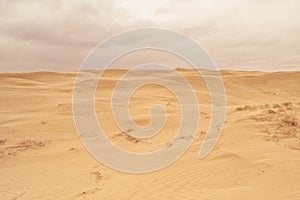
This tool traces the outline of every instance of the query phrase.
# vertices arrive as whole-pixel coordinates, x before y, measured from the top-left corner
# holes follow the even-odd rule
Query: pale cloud
[[[105,1],[33,1],[20,1],[1,1],[0,23],[1,59],[0,63],[1,71],[54,70],[76,70],[84,58],[93,47],[106,38],[121,31],[131,28],[138,27],[141,23],[139,19],[130,18],[124,10],[119,9],[112,4]],[[151,22],[146,23],[151,24]]]
[[[164,0],[156,1],[121,0],[109,1],[92,1],[66,0],[40,1],[36,0],[18,1],[14,0],[8,1],[0,0],[0,71],[66,70],[76,70],[90,50],[100,42],[113,34],[139,27],[150,26],[158,26],[178,30],[188,35],[204,46],[221,69],[276,70],[299,70],[300,56],[300,16],[299,12],[300,2],[296,0],[278,1],[264,0],[266,1],[253,0],[203,1],[199,0],[179,1]]]

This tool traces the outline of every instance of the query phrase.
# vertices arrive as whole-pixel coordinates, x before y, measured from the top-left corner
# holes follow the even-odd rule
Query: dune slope
[[[0,190],[0,199],[198,199],[245,199],[300,199],[300,90],[299,86],[300,72],[284,72],[272,73],[225,71],[221,72],[226,90],[227,106],[226,122],[221,137],[213,151],[202,161],[197,156],[208,127],[211,115],[210,98],[204,82],[194,71],[184,70],[180,71],[191,83],[198,98],[201,114],[200,125],[191,147],[181,158],[169,167],[152,173],[142,174],[130,174],[118,172],[103,165],[93,158],[82,145],[76,131],[72,114],[72,92],[76,73],[59,73],[45,72],[10,74],[0,74],[0,175],[1,179]],[[155,84],[144,86],[135,92],[130,102],[130,110],[133,120],[143,127],[150,122],[148,110],[151,105],[158,103],[164,106],[168,114],[166,124],[161,133],[150,139],[136,139],[119,130],[114,121],[110,108],[110,96],[118,78],[126,72],[114,70],[106,72],[98,87],[96,94],[96,109],[99,122],[112,142],[120,147],[132,152],[145,152],[155,150],[167,145],[179,126],[180,107],[174,95],[164,87]],[[172,79],[166,72],[166,78]]]

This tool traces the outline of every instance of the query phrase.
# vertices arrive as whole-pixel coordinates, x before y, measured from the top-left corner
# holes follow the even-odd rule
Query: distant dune
[[[278,72],[274,73],[229,71],[221,71],[227,97],[227,114],[225,126],[220,139],[214,149],[205,159],[201,160],[197,157],[198,152],[207,131],[211,116],[210,97],[203,79],[194,70],[178,70],[192,85],[198,99],[201,111],[199,129],[192,145],[180,159],[168,167],[153,173],[136,175],[118,172],[103,165],[94,159],[85,149],[81,143],[75,128],[72,112],[72,94],[76,73],[65,73],[45,72],[0,74],[0,178],[0,199],[158,199],[207,199],[218,200],[249,199],[300,200],[300,192],[300,72]],[[112,90],[117,82],[118,78],[127,71],[110,70],[105,72],[96,93],[96,109],[99,122],[112,142],[124,149],[134,152],[144,152],[156,150],[164,146],[173,145],[169,143],[178,128],[180,120],[180,107],[174,95],[164,87],[152,84],[140,88],[132,97],[130,103],[130,111],[135,122],[143,127],[150,122],[148,115],[148,108],[155,103],[163,104],[169,116],[161,133],[150,139],[136,139],[119,130],[114,122],[110,106]]]

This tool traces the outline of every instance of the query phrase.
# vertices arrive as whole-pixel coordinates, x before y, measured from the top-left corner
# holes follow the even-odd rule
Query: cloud
[[[104,39],[112,35],[130,28],[140,26],[140,20],[129,18],[124,10],[117,8],[112,4],[107,1],[37,1],[31,0],[26,2],[10,1],[5,2],[1,1],[1,7],[4,12],[0,12],[0,31],[1,51],[4,55],[0,62],[1,70],[6,71],[31,70],[41,70],[45,69],[52,70],[72,70],[76,69],[91,49]],[[151,22],[146,23],[151,24]]]
[[[225,69],[272,70],[299,70],[300,40],[300,18],[298,10],[300,2],[296,0],[278,1],[240,0],[216,1],[218,0],[206,1],[193,0],[185,1],[172,1],[168,0],[154,1],[143,1],[131,0],[123,1],[119,0],[109,1],[102,0],[98,1],[61,0],[45,1],[32,0],[24,1],[13,0],[9,1],[0,0],[0,56],[0,71],[70,70],[75,70],[93,47],[111,35],[134,28],[146,26],[158,26],[178,30],[188,35],[204,46],[215,61],[219,68]]]
[[[206,48],[220,68],[231,69],[254,70],[291,70],[300,69],[299,65],[300,45],[300,15],[298,9],[300,5],[300,1],[290,0],[284,2],[280,1],[239,0],[217,1],[219,0],[205,1],[191,0],[185,3],[179,3],[169,2],[169,4],[158,8],[151,19],[160,26],[178,30],[192,37]],[[135,13],[135,9],[130,11]]]

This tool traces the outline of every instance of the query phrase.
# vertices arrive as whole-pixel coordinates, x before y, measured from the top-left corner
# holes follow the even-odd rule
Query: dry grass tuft
[[[287,114],[287,113],[282,117],[281,122],[292,127],[297,127],[298,125],[299,124],[297,119],[293,111],[291,114]]]
[[[0,145],[4,145],[7,141],[7,139],[0,139]]]
[[[132,131],[133,130],[127,130],[127,132],[123,132],[116,134],[112,137],[112,139],[115,138],[119,137],[124,138],[128,141],[134,143],[139,143],[141,140],[130,135],[128,133]]]
[[[296,114],[297,107],[293,104],[289,102],[286,102],[281,104],[274,104],[272,109],[263,110],[261,114],[253,116],[252,120],[253,119],[256,121],[263,122],[262,126],[259,131],[263,133],[265,140],[270,141],[276,141],[279,145],[295,150],[300,150],[300,124]]]
[[[251,110],[255,110],[257,108],[247,105],[243,106],[245,107],[238,107],[234,110],[239,111]]]
[[[285,102],[281,104],[285,106],[285,107],[289,107],[293,105],[292,104],[291,102]]]
[[[266,111],[268,112],[266,113],[273,114],[277,113],[277,112],[271,109],[270,109]]]
[[[282,107],[278,104],[273,104],[273,109],[279,108]]]

